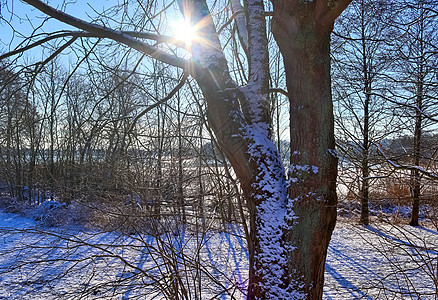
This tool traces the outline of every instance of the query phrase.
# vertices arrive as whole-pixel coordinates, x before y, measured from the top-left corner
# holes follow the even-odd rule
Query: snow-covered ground
[[[164,233],[156,237],[136,235],[127,236],[114,232],[101,232],[74,227],[64,228],[41,228],[34,221],[17,215],[0,212],[0,299],[167,299],[172,295],[179,295],[174,299],[244,299],[248,260],[243,234],[239,228],[230,227],[229,233],[209,231],[203,235],[184,230]],[[379,223],[365,228],[340,221],[337,226],[330,244],[326,267],[324,299],[437,299],[438,273],[438,231],[421,227],[417,228]]]
[[[338,222],[330,244],[326,267],[324,295],[326,299],[438,299],[438,232],[424,227],[398,226],[387,224],[375,224],[365,227]]]

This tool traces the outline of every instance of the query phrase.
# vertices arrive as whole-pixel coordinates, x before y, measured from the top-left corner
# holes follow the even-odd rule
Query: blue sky
[[[33,8],[29,5],[17,0],[6,0],[7,4],[2,6],[1,10],[0,29],[0,54],[13,49],[23,41],[23,37],[29,36],[35,28],[41,25],[45,19],[44,14]],[[96,16],[95,11],[101,11],[120,1],[112,0],[91,1],[87,0],[66,1],[60,0],[52,0],[48,2],[52,6],[62,10],[78,18],[86,20],[90,20],[90,16],[92,17]],[[50,19],[44,25],[38,32],[50,32],[62,30],[77,30],[72,27],[56,20]],[[63,1],[68,3],[65,9],[62,5]],[[36,49],[32,51],[35,53],[41,52]]]
[[[6,6],[3,6],[1,12],[2,16],[2,20],[0,20],[0,36],[1,44],[0,48],[2,52],[8,51],[8,48],[13,48],[22,41],[22,36],[29,36],[35,28],[41,25],[44,19],[43,14],[18,0],[8,1]],[[94,4],[101,1],[91,1],[79,0],[74,4],[67,5],[67,12],[81,18],[85,18],[87,13],[93,13],[88,3],[93,2]],[[58,21],[54,20],[48,20],[44,26],[44,31],[47,32],[65,29],[73,29],[73,28]],[[50,1],[51,5],[60,8],[63,1],[59,0]],[[109,1],[103,1],[104,3]]]

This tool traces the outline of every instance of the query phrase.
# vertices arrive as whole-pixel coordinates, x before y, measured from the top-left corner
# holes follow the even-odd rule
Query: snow
[[[294,174],[296,172],[301,172],[317,174],[319,169],[317,166],[311,165],[297,165],[291,164],[290,168],[289,169],[290,174]]]
[[[329,253],[326,264],[324,298],[331,299],[436,299],[438,258],[438,232],[423,227],[395,226],[388,224],[380,224],[365,227],[342,223],[338,223],[329,246]]]
[[[180,230],[180,234],[169,233],[158,236],[128,236],[115,232],[103,232],[75,227],[61,228],[40,228],[35,221],[13,214],[0,212],[0,299],[104,299],[162,299],[166,298],[159,286],[181,277],[180,292],[185,288],[189,299],[244,299],[247,282],[248,257],[242,230],[237,226],[228,226],[227,233],[210,230],[205,234],[195,234],[188,229]],[[438,232],[430,228],[393,225],[376,221],[372,226],[359,226],[343,220],[337,223],[330,245],[326,265],[324,299],[436,299],[438,268]],[[191,267],[193,263],[199,263],[198,267]],[[194,283],[202,277],[199,285]],[[178,268],[171,267],[178,262]]]
[[[245,17],[243,8],[241,4],[240,0],[231,0],[231,8],[233,12],[233,15],[235,15],[235,20],[238,30],[241,41],[243,43],[243,47],[246,48],[248,47],[248,35]]]
[[[259,252],[256,253],[257,275],[262,277],[266,280],[261,284],[262,291],[268,291],[265,295],[266,299],[299,299],[285,289],[281,287],[282,279],[285,275],[284,268],[287,264],[286,259],[287,252],[293,249],[292,245],[285,244],[283,237],[284,230],[289,225],[285,222],[293,214],[292,209],[286,209],[287,204],[291,205],[287,191],[287,182],[284,171],[284,167],[278,157],[277,150],[274,144],[268,137],[267,129],[268,127],[266,123],[261,122],[248,125],[245,129],[246,137],[251,140],[249,147],[249,152],[251,159],[259,168],[257,177],[253,185],[254,190],[258,195],[260,203],[257,208],[258,210],[256,223],[258,227]]]
[[[385,158],[386,162],[390,164],[394,169],[416,170],[423,174],[432,179],[438,179],[438,174],[432,171],[429,171],[425,169],[420,166],[412,165],[401,165],[395,162],[388,157],[384,150],[382,145],[378,144],[377,143],[377,148],[380,154]]]
[[[339,158],[338,154],[336,150],[337,149],[327,149],[327,152],[333,156],[333,157],[338,158]]]

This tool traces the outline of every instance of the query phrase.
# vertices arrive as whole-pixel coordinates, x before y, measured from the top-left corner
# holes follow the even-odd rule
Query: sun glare
[[[185,20],[182,19],[182,20],[175,22],[174,27],[175,38],[183,42],[187,45],[190,46],[194,40],[196,40],[198,36],[197,35],[197,31],[195,27]]]

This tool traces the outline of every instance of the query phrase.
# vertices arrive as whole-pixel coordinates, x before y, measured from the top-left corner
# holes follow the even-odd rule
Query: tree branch
[[[419,166],[415,166],[401,165],[393,161],[384,153],[382,145],[376,144],[375,145],[379,152],[385,159],[394,169],[401,170],[406,170],[417,171],[425,176],[435,180],[438,180],[438,174],[431,172],[430,172]]]
[[[437,118],[432,115],[427,114],[424,110],[415,105],[401,102],[394,100],[390,97],[387,97],[381,94],[371,92],[366,94],[377,96],[380,97],[385,100],[394,104],[409,108],[415,111],[418,111],[421,115],[427,119],[438,123],[438,118]]]
[[[286,97],[290,97],[289,96],[288,92],[283,89],[279,88],[270,88],[269,91],[271,93],[280,93],[286,96]]]
[[[240,2],[240,0],[231,0],[231,9],[233,13],[233,17],[229,19],[232,20],[234,15],[234,17],[236,26],[239,40],[242,45],[244,49],[245,53],[248,53],[248,35],[247,26],[244,13],[244,10]]]
[[[7,52],[1,55],[0,56],[0,60],[2,60],[9,57],[26,51],[43,44],[54,39],[66,37],[79,37],[91,35],[89,33],[81,32],[64,32],[57,34],[51,35],[38,41],[18,49],[12,50],[14,51]]]
[[[93,33],[82,31],[63,31],[63,32],[50,35],[49,36],[35,42],[23,47],[0,55],[0,60],[7,58],[31,49],[38,46],[50,41],[58,38],[69,37],[88,37],[103,38]],[[121,31],[124,34],[126,34],[132,37],[143,39],[148,39],[156,41],[158,43],[169,43],[181,48],[185,48],[186,47],[185,43],[176,39],[172,37],[159,35],[157,34],[147,32]]]
[[[108,38],[137,50],[165,63],[177,67],[185,69],[188,65],[188,61],[184,59],[168,54],[157,48],[140,41],[132,36],[124,33],[123,32],[95,24],[90,23],[67,14],[48,5],[39,0],[24,0],[22,1],[36,8],[49,16],[58,20],[59,21],[85,31],[97,35],[95,37]]]
[[[161,104],[165,103],[173,97],[179,89],[183,88],[182,87],[185,83],[188,77],[188,74],[185,70],[182,76],[181,75],[181,80],[167,96],[151,105],[146,108],[135,117],[128,132],[131,132],[133,129],[138,120],[147,113]]]
[[[326,26],[330,24],[333,24],[336,19],[348,6],[353,0],[317,0],[316,7],[317,20],[319,20],[322,25]]]

